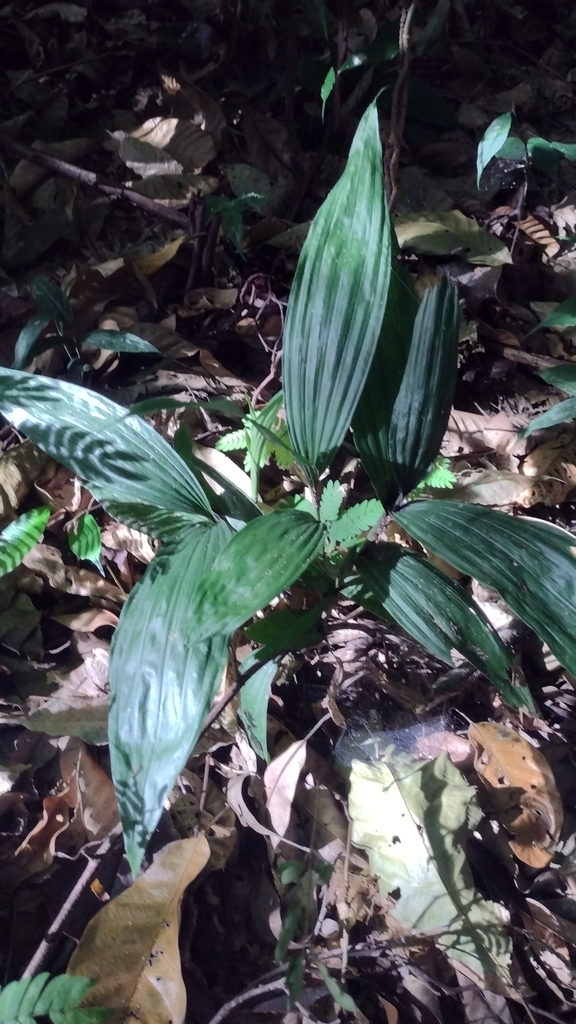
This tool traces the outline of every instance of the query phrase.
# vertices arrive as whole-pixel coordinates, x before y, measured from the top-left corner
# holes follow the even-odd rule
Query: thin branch
[[[411,57],[411,24],[418,0],[413,0],[408,6],[404,6],[401,14],[399,30],[399,71],[392,98],[390,133],[386,148],[384,165],[385,171],[386,192],[390,211],[394,211],[398,188],[398,170],[407,109],[410,61]]]

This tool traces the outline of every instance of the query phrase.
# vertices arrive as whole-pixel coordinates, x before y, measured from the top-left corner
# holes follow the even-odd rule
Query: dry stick
[[[398,189],[398,169],[407,109],[410,61],[411,23],[416,8],[417,0],[412,0],[408,7],[404,6],[401,14],[399,32],[399,55],[400,61],[398,78],[395,85],[392,98],[390,133],[386,147],[384,165],[386,191],[390,213],[394,211]]]
[[[54,936],[60,931],[65,920],[75,904],[90,881],[100,862],[110,849],[113,841],[121,833],[120,825],[117,825],[103,841],[98,844],[98,848],[93,855],[87,857],[87,862],[86,866],[47,932],[35,953],[22,974],[22,978],[29,978],[37,974],[50,953]],[[80,852],[86,854],[87,846]]]
[[[224,1005],[211,1019],[207,1024],[221,1024],[232,1011],[245,1002],[253,998],[276,991],[287,991],[284,977],[269,983],[252,988],[234,998]]]
[[[105,181],[92,172],[49,155],[12,139],[5,135],[0,135],[0,143],[17,155],[48,170],[96,189],[105,194],[114,198],[123,198],[150,215],[176,224],[186,232],[191,232],[191,224],[187,215],[179,211],[163,205],[125,186]]]

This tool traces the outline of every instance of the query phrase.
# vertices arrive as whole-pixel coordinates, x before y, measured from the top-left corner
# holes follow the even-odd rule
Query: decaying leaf
[[[306,759],[306,741],[297,741],[272,760],[264,772],[264,783],[267,799],[267,808],[273,828],[279,836],[284,836],[289,826],[293,801],[299,776]],[[276,847],[280,840],[275,836],[271,836],[272,847]]]
[[[489,792],[490,799],[501,823],[514,836],[510,841],[510,848],[520,860],[533,868],[545,868],[552,859],[554,845],[558,840],[563,825],[563,807],[550,766],[542,753],[514,730],[495,723],[485,722],[470,725],[468,735],[475,749],[475,768]]]
[[[379,877],[381,897],[395,899],[394,916],[399,923],[417,933],[433,930],[437,943],[449,958],[457,962],[487,987],[507,981],[511,945],[499,906],[483,899],[475,889],[463,846],[467,831],[477,825],[482,816],[471,789],[445,753],[423,766],[399,757],[369,764],[353,760],[349,808],[353,824],[352,841],[369,852],[371,870]]]
[[[144,1024],[183,1024],[186,1012],[186,992],[182,978],[178,945],[180,906],[185,888],[197,878],[208,862],[210,855],[210,847],[205,837],[201,835],[172,843],[165,847],[148,870],[128,889],[103,907],[87,926],[68,966],[67,974],[96,977],[96,984],[82,1001],[84,1007],[105,1005],[113,1010],[112,1022],[135,1019]]]

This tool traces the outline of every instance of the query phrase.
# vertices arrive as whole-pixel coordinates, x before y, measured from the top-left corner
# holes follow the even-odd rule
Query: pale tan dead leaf
[[[182,315],[189,315],[191,311],[209,311],[215,309],[233,309],[236,303],[238,296],[238,288],[221,289],[210,287],[192,289],[186,295],[186,312]]]
[[[107,719],[109,702],[108,687],[109,648],[105,642],[87,634],[78,634],[75,640],[79,663],[73,669],[51,670],[47,672],[47,682],[57,684],[58,689],[47,698],[30,696],[28,700],[29,716],[22,724],[34,731],[44,732],[52,736],[77,736],[92,744],[107,743]]]
[[[247,384],[229,371],[210,353],[208,349],[199,348],[199,357],[202,367],[209,373],[220,380],[229,387],[242,387],[247,390]]]
[[[148,277],[154,273],[173,258],[182,244],[187,237],[183,234],[178,236],[172,241],[156,252],[145,254],[138,254],[131,257],[132,263],[144,276]]]
[[[0,516],[4,516],[17,509],[20,503],[33,485],[37,477],[48,469],[52,474],[56,469],[56,463],[31,442],[27,440],[11,449],[0,457]]]
[[[449,419],[447,430],[444,436],[442,447],[442,452],[446,455],[462,454],[472,451],[484,450],[487,446],[484,431],[489,422],[489,417],[480,413],[473,413],[452,409]]]
[[[576,230],[576,194],[572,191],[558,204],[552,205],[551,210],[554,221],[558,228],[561,234],[573,234]]]
[[[521,497],[526,500],[528,490],[532,490],[532,485],[527,489],[526,479],[521,474],[492,468],[487,470],[462,474],[457,483],[450,492],[450,499],[455,501],[493,506],[502,506],[520,502]]]
[[[233,776],[229,781],[226,792],[228,802],[236,814],[240,823],[270,840],[275,849],[281,841],[288,845],[305,852],[310,852],[310,848],[285,839],[272,830],[261,824],[249,808],[244,797],[243,788],[254,777],[247,773],[241,773]]]
[[[193,443],[193,450],[195,455],[204,462],[234,484],[248,496],[251,496],[251,485],[249,476],[226,454],[216,449]],[[207,479],[218,494],[223,489],[208,476]]]
[[[100,607],[113,609],[122,605],[126,599],[126,595],[116,586],[109,583],[96,573],[64,564],[62,557],[57,548],[44,544],[38,544],[26,555],[23,561],[27,568],[44,579],[57,590],[67,593],[89,597],[92,603]]]
[[[475,769],[486,787],[492,804],[501,823],[512,836],[509,845],[516,857],[533,868],[545,868],[552,859],[555,845],[560,835],[564,817],[562,804],[550,766],[542,753],[513,729],[491,722],[470,724],[468,736],[475,749]]]
[[[83,1007],[106,1005],[114,1011],[115,1019],[133,1018],[144,1024],[184,1024],[186,1013],[186,991],[182,977],[178,944],[181,902],[186,887],[196,879],[209,861],[210,847],[205,837],[201,835],[172,843],[165,847],[148,870],[141,875],[131,887],[104,906],[88,925],[68,965],[67,974],[94,977],[97,982],[81,1002]]]
[[[113,782],[96,761],[83,741],[76,737],[68,737],[60,754],[60,764],[63,781],[67,783],[70,778],[75,777],[78,789],[79,811],[86,832],[90,840],[103,839],[116,827],[119,821],[119,815]]]
[[[265,770],[263,779],[266,795],[266,803],[271,823],[277,835],[281,837],[285,836],[289,826],[292,812],[292,805],[299,777],[306,760],[306,741],[298,741],[293,743],[284,751],[272,760]],[[273,848],[277,845],[279,840],[271,839]]]
[[[21,857],[26,866],[26,874],[32,874],[43,870],[51,864],[54,858],[57,837],[69,826],[69,811],[77,807],[78,795],[76,781],[72,779],[72,784],[67,786],[61,793],[43,798],[43,815],[38,823],[28,834],[24,840],[14,853],[15,858]]]
[[[85,633],[91,632],[103,626],[110,626],[115,627],[118,623],[118,616],[106,609],[93,608],[85,611],[72,614],[58,615],[53,615],[49,617],[74,631]]]
[[[48,465],[35,483],[35,489],[43,501],[59,510],[63,509],[73,514],[88,510],[93,499],[89,493],[83,489],[76,475],[72,473],[64,466],[56,466],[53,471]],[[48,468],[51,472],[45,472]]]
[[[146,534],[114,521],[113,521],[102,531],[102,545],[114,551],[127,551],[145,564],[149,564],[155,556],[156,551],[153,543]]]

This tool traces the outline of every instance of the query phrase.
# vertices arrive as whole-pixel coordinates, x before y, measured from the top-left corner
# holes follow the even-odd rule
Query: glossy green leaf
[[[409,273],[403,266],[394,261],[392,265],[392,271],[385,314],[372,365],[353,419],[354,442],[361,456],[363,466],[369,475],[377,495],[386,508],[390,508],[397,498],[398,489],[389,456],[389,433],[392,414],[407,362],[418,305]]]
[[[333,596],[328,596],[308,610],[288,609],[274,610],[263,618],[257,620],[245,630],[246,635],[255,642],[264,645],[253,655],[261,660],[272,658],[275,654],[291,650],[298,651],[318,643],[322,640],[317,628],[317,624],[323,612],[333,600]]]
[[[90,978],[61,975],[51,978],[49,974],[44,972],[31,978],[23,978],[17,981],[13,981],[0,990],[0,1024],[33,1024],[38,1019],[49,1017],[53,1024],[94,1024],[106,1020],[111,1011],[105,1008],[79,1008],[78,1004],[95,983]]]
[[[226,662],[231,630],[223,631],[209,639],[197,643],[193,637],[195,608],[202,581],[229,540],[230,530],[223,522],[215,526],[198,526],[173,543],[166,544],[149,566],[142,580],[132,591],[124,608],[112,643],[110,669],[111,704],[108,727],[112,769],[129,860],[133,874],[137,874],[148,840],[159,819],[164,801],[199,737],[205,717],[219,685]]]
[[[230,517],[244,523],[261,516],[261,510],[244,492],[227,478],[194,454],[191,439],[186,427],[182,423],[174,436],[174,449],[195,476],[203,490],[207,501],[214,511],[226,517]],[[212,481],[217,486],[213,487],[208,480]]]
[[[576,395],[576,364],[572,363],[565,363],[567,364],[557,366],[549,367],[539,371],[539,375],[548,383],[557,388],[571,395]]]
[[[534,137],[527,140],[526,148],[528,156],[534,166],[545,173],[554,180],[558,172],[560,155],[555,145],[542,138]]]
[[[239,716],[243,723],[250,742],[256,754],[268,763],[270,759],[267,744],[267,714],[271,685],[278,671],[279,659],[264,664],[254,672],[240,690],[238,710]]]
[[[444,279],[440,285],[427,291],[420,305],[414,325],[412,341],[404,375],[395,401],[390,424],[389,445],[389,456],[398,488],[398,498],[409,494],[427,474],[433,461],[438,454],[448,422],[456,383],[459,328],[459,311],[457,290]]]
[[[283,344],[283,374],[284,396],[289,434],[294,450],[313,464],[317,472],[327,465],[348,430],[370,369],[385,310],[391,266],[391,232],[383,188],[382,155],[376,104],[372,103],[359,123],[345,171],[315,216],[300,256],[288,305]]]
[[[50,507],[42,506],[25,513],[6,527],[0,535],[0,576],[4,575],[17,567],[28,553],[41,538],[50,515]]]
[[[35,277],[30,284],[30,291],[41,312],[49,314],[52,319],[72,324],[73,320],[73,311],[69,299],[60,287],[48,278]]]
[[[497,154],[506,140],[510,131],[512,120],[512,116],[510,112],[506,112],[495,119],[487,128],[478,146],[477,159],[477,187],[480,188],[480,181],[483,171],[492,158]]]
[[[82,560],[91,561],[101,569],[101,561],[102,541],[100,528],[92,513],[85,513],[74,523],[68,534],[70,548],[75,556]]]
[[[153,353],[159,357],[159,350],[149,342],[136,335],[126,331],[120,331],[100,329],[91,332],[84,339],[83,344],[110,351],[129,353]]]
[[[497,590],[513,613],[530,626],[571,673],[576,673],[576,632],[574,628],[574,610],[576,606],[576,540],[571,534],[559,527],[538,520],[515,517],[483,507],[444,500],[434,500],[426,502],[416,502],[395,513],[395,517],[404,529],[429,549],[463,572],[472,576],[485,585]]]
[[[47,452],[82,478],[95,496],[105,504],[109,502],[123,503],[207,516],[212,515],[209,503],[198,480],[169,444],[148,424],[139,417],[129,414],[124,408],[85,388],[72,384],[13,370],[0,369],[0,411],[20,430]]]
[[[453,652],[457,651],[490,679],[500,689],[506,702],[515,706],[525,706],[529,696],[524,688],[516,688],[509,682],[514,659],[479,608],[462,587],[422,556],[409,551],[400,545],[386,543],[365,549],[355,565],[366,590],[354,592],[354,599],[376,612],[375,603],[431,653],[449,664],[453,664]]]
[[[49,314],[40,312],[31,318],[21,330],[15,345],[14,353],[13,368],[17,370],[23,369],[29,361],[32,351],[37,340],[44,329],[54,318]]]
[[[554,327],[576,326],[576,297],[570,297],[560,304],[534,328],[528,333],[527,337],[539,330]]]
[[[106,509],[114,519],[147,534],[151,537],[164,541],[174,540],[192,527],[206,524],[206,516],[194,513],[176,512],[171,512],[145,505],[116,502],[106,502]]]
[[[232,632],[295,581],[321,550],[325,537],[324,527],[305,513],[292,510],[274,512],[251,521],[233,537],[215,561],[212,571],[200,582],[191,613],[190,641],[195,642],[224,631]]]
[[[535,417],[519,434],[519,439],[527,437],[537,430],[556,425],[563,422],[576,418],[576,397],[572,397],[555,405],[543,413]]]

